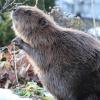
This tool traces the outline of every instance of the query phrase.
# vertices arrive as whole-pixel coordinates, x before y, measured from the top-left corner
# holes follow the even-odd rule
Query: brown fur
[[[15,40],[19,43],[23,50],[25,50],[29,57],[30,61],[33,65],[34,66],[34,70],[38,75],[44,86],[59,100],[100,100],[100,42],[91,36],[83,32],[77,30],[71,29],[66,29],[61,27],[57,25],[49,15],[47,15],[42,11],[35,7],[25,6],[20,6],[17,8],[12,13],[13,28],[15,32],[15,33],[19,38],[17,39],[21,39],[24,41]],[[41,20],[46,21],[46,23],[41,23]]]

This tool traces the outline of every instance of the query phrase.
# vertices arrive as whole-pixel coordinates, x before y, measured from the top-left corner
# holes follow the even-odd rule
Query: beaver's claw
[[[12,44],[15,44],[15,46],[18,46],[21,50],[23,46],[23,40],[18,37],[16,37],[12,40]]]

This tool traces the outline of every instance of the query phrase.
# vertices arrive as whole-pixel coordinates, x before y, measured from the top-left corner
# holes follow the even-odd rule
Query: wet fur
[[[33,67],[35,72],[37,73],[44,86],[59,100],[100,100],[100,42],[91,36],[83,32],[77,30],[71,29],[65,29],[59,26],[51,19],[49,15],[47,15],[42,11],[37,8],[28,6],[21,6],[17,8],[17,10],[12,13],[13,27],[14,30],[17,37],[18,35],[19,39],[22,39],[22,42],[19,43],[22,47],[23,50],[25,50],[29,57],[30,61],[34,67]],[[46,27],[42,27],[39,23],[40,18],[44,18],[48,23]],[[28,10],[32,10],[32,15],[28,17],[27,13],[23,13]]]

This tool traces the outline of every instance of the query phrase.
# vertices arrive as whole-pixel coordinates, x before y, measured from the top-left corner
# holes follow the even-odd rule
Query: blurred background
[[[94,36],[98,37],[99,39],[100,35],[100,9],[100,0],[7,0],[0,0],[0,47],[5,46],[3,45],[8,45],[12,39],[13,37],[14,39],[14,33],[11,28],[10,11],[16,6],[24,4],[25,5],[29,5],[34,6],[36,3],[36,1],[37,1],[37,6],[41,9],[43,10],[52,16],[57,23],[64,27],[72,27],[90,33]]]

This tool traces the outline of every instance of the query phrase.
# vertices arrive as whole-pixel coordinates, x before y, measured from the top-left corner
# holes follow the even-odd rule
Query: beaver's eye
[[[44,18],[40,18],[39,23],[39,25],[43,27],[47,27],[48,25],[48,21]]]
[[[27,10],[23,12],[29,16],[33,15],[32,14],[32,11],[31,10]]]

